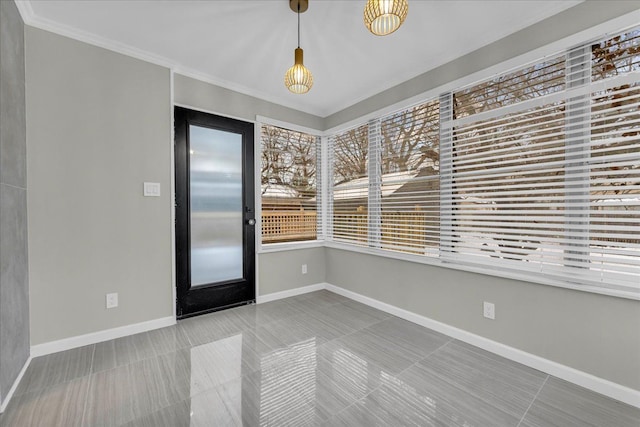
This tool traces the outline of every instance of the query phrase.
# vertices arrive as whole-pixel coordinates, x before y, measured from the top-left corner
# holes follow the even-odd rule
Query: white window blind
[[[319,137],[304,133],[269,125],[262,125],[261,130],[261,223],[263,244],[311,240],[317,239],[321,232],[318,214],[320,205],[318,188],[319,178],[318,168],[319,160]]]
[[[432,257],[447,265],[474,267],[500,275],[507,274],[552,283],[640,295],[640,28],[588,43],[487,80],[440,95],[438,99],[371,121],[357,128],[329,137],[332,184],[328,204],[333,215],[327,221],[333,232],[332,240],[378,249]]]
[[[380,194],[378,199],[380,228],[380,247],[385,249],[420,254],[437,255],[439,242],[439,104],[438,99],[404,110],[381,119],[380,126],[381,143],[377,145],[381,152],[380,161],[377,167]]]
[[[441,255],[448,261],[481,265],[486,268],[526,271],[565,281],[636,292],[640,286],[640,114],[638,30],[575,49],[567,53],[455,92],[451,165],[452,176],[452,222],[444,232],[450,236],[453,246]]]
[[[446,259],[461,262],[503,267],[522,262],[524,268],[539,268],[537,264],[555,266],[561,265],[563,256],[560,246],[563,238],[564,222],[564,140],[565,136],[564,103],[560,100],[540,101],[564,89],[564,55],[459,91],[454,93],[453,130],[451,166],[453,179],[451,201],[453,221],[449,230],[443,230],[451,240],[451,251],[441,253]],[[544,248],[544,255],[535,266],[526,262],[537,255],[540,248]]]
[[[589,265],[589,273],[598,278],[602,284],[618,284],[623,288],[640,289],[640,28],[594,43],[591,47],[592,80],[590,129],[591,133],[589,164],[590,168],[589,219],[589,249],[583,261]]]
[[[334,240],[362,245],[368,245],[369,226],[368,220],[369,179],[368,172],[369,152],[368,127],[364,125],[330,137],[330,144],[332,148],[332,166],[333,183],[331,195],[331,203],[333,208],[332,229],[332,236]]]

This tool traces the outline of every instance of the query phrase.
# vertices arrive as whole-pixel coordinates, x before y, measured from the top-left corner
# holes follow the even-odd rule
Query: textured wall
[[[625,299],[438,267],[365,254],[327,248],[327,282],[332,284],[450,325],[640,391],[640,371],[637,366],[640,359],[640,301]],[[483,301],[494,302],[496,309],[496,320],[485,319],[482,314]]]
[[[173,312],[171,269],[171,153],[173,149],[171,126],[170,73],[168,69],[28,26],[26,34],[27,123],[29,195],[29,239],[31,306],[31,345],[171,316]],[[161,197],[142,197],[144,181],[161,183]],[[105,295],[110,292],[119,292],[119,308],[105,309]]]
[[[27,359],[29,355],[29,288],[28,279],[26,141],[25,108],[24,25],[13,1],[0,1],[0,8],[0,402],[4,399]]]

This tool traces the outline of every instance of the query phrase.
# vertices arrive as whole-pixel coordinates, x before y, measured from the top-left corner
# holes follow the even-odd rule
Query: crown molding
[[[33,18],[35,15],[32,8],[30,0],[14,0],[17,8],[25,24],[29,25],[33,22]]]
[[[207,73],[187,67],[180,63],[169,58],[151,53],[141,49],[81,30],[38,16],[34,11],[30,0],[14,0],[21,16],[25,24],[32,27],[47,31],[82,42],[154,64],[168,68],[173,72],[207,83],[285,107],[317,116],[323,118],[328,114],[322,109],[309,107],[282,97],[269,94],[218,78]]]
[[[143,50],[121,43],[87,32],[38,16],[33,10],[30,0],[15,0],[16,3],[26,25],[47,31],[82,42],[128,56],[168,68],[174,69],[178,64],[164,57],[152,54]]]

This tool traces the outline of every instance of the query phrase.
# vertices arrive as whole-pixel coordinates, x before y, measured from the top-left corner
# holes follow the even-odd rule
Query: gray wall
[[[32,345],[172,315],[170,198],[171,136],[170,75],[167,69],[38,29],[27,27],[27,106],[29,158],[30,204],[31,338]],[[252,121],[257,114],[309,127],[321,128],[320,118],[182,76],[175,75],[174,102]],[[324,281],[324,250],[320,249],[258,255],[261,295]],[[142,198],[142,181],[161,182],[162,198]],[[120,307],[109,310],[104,307],[105,293],[119,292]],[[303,276],[299,270],[302,263],[308,264],[309,273]]]
[[[264,253],[258,254],[259,295],[263,296],[271,293],[289,290],[301,287],[325,282],[326,267],[325,262],[325,251],[323,247],[313,248]],[[301,268],[302,264],[307,264],[307,274],[303,275]]]
[[[225,88],[177,74],[174,74],[174,101],[179,104],[231,117],[252,121],[259,115],[319,130],[324,129],[324,120],[319,117],[233,91]]]
[[[168,69],[38,29],[26,27],[27,162],[29,182],[28,204],[31,322],[31,345],[169,316],[173,314],[171,270],[171,152],[173,148],[171,129],[170,73]],[[142,197],[143,181],[161,182],[161,197]],[[105,293],[119,292],[119,308],[105,309]]]
[[[13,1],[9,2],[1,1],[0,6],[0,402],[3,401],[29,356],[29,302],[27,228],[27,192],[25,98],[24,24]]]
[[[352,291],[542,357],[640,391],[640,371],[637,364],[640,359],[640,303],[636,301],[444,268],[330,248],[326,248],[327,282]],[[485,319],[482,314],[483,300],[496,304],[496,320]]]

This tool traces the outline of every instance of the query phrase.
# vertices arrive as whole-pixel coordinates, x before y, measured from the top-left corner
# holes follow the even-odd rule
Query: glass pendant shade
[[[313,77],[311,73],[303,64],[303,50],[300,48],[295,48],[295,58],[294,65],[286,71],[284,79],[285,85],[291,92],[298,94],[303,94],[308,92],[311,88],[313,84]]]
[[[364,10],[364,21],[365,25],[373,34],[381,36],[391,34],[399,28],[405,20],[408,12],[408,0],[368,0]]]

